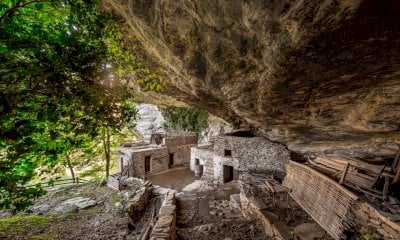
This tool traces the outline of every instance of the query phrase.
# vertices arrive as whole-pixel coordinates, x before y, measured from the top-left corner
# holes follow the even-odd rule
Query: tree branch
[[[46,2],[51,2],[47,0],[33,0],[22,4],[18,3],[14,6],[10,8],[6,11],[0,16],[0,23],[1,25],[6,16],[10,17],[10,18],[14,16],[15,12],[33,3]]]

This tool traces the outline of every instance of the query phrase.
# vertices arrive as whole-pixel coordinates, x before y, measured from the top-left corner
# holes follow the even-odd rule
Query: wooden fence
[[[311,168],[305,165],[290,161],[288,165],[287,172],[283,185],[293,190],[290,194],[297,203],[323,228],[333,237],[336,239],[345,239],[344,232],[349,229],[354,225],[354,218],[355,218],[353,210],[356,206],[358,197],[333,180]]]
[[[78,184],[82,184],[90,182],[91,181],[80,178],[76,177],[75,180],[75,181],[71,179],[61,179],[50,181],[40,183],[40,185],[44,188],[48,188],[56,186],[65,185]],[[30,185],[23,186],[26,188],[37,186],[37,184],[32,184]]]

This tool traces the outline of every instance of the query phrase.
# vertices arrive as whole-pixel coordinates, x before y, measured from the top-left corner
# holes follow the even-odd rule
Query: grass
[[[23,236],[27,234],[28,229],[39,229],[37,230],[43,229],[42,230],[47,233],[39,232],[36,234],[30,234],[29,239],[41,239],[45,240],[50,239],[55,239],[56,235],[52,230],[52,223],[54,219],[52,216],[29,215],[27,216],[18,216],[7,218],[0,219],[0,238],[12,239],[16,236]]]
[[[359,236],[358,239],[361,240],[375,240],[375,239],[372,235],[368,234],[363,234]]]

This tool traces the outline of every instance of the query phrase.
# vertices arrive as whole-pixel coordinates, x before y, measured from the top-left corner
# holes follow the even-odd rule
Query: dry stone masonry
[[[171,191],[166,194],[161,207],[158,214],[158,219],[155,224],[150,235],[150,240],[176,240],[176,203],[175,194]]]
[[[355,224],[356,226],[362,234],[367,234],[372,235],[375,239],[379,239],[396,240],[400,238],[400,224],[395,222],[394,220],[398,220],[398,216],[390,215],[378,210],[369,204],[364,202],[358,204],[358,208],[356,210],[356,215]]]
[[[123,144],[119,149],[119,155],[120,157],[119,166],[121,174],[128,177],[144,178],[148,174],[161,172],[173,167],[185,164],[189,164],[190,158],[190,148],[197,145],[197,135],[192,133],[169,133],[165,135],[153,134],[152,143]]]
[[[237,178],[239,172],[252,170],[274,172],[277,174],[286,172],[285,167],[290,158],[290,154],[286,147],[280,144],[271,142],[267,139],[260,137],[245,137],[224,135],[216,138],[213,146],[209,145],[193,148],[192,147],[191,164],[191,169],[196,172],[199,168],[203,175],[203,179],[207,181],[215,181],[219,183],[227,182]]]

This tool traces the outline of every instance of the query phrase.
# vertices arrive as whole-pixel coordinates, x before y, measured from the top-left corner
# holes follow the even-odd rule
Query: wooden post
[[[393,183],[395,183],[399,180],[400,176],[400,165],[397,169],[397,171],[393,181]]]
[[[347,163],[344,168],[343,171],[343,173],[339,182],[341,185],[345,182],[345,180],[347,173],[348,170],[350,165],[351,164]]]
[[[383,199],[386,201],[388,198],[388,191],[389,187],[390,179],[387,175],[385,178],[385,180],[383,192]]]
[[[392,167],[392,171],[394,172],[400,168],[400,166],[398,166],[400,155],[400,145],[393,161]]]
[[[76,183],[79,184],[79,179],[80,178],[76,177]]]

